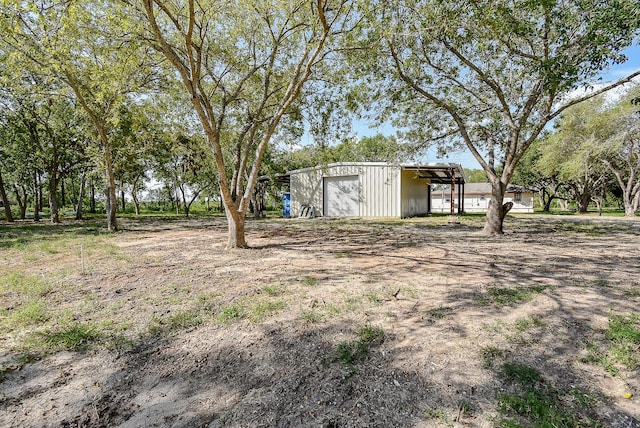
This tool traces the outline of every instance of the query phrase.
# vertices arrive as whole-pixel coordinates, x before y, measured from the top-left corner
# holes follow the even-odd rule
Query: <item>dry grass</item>
[[[249,222],[248,239],[253,249],[224,251],[226,227],[220,219],[181,221],[126,220],[123,232],[109,236],[96,224],[0,226],[0,380],[0,425],[7,426],[450,426],[545,426],[544,422],[561,426],[637,426],[640,412],[636,335],[640,300],[640,223],[634,220],[569,217],[508,217],[505,236],[487,239],[480,234],[481,218],[463,217],[460,224],[450,226],[444,218],[397,220],[274,220]]]

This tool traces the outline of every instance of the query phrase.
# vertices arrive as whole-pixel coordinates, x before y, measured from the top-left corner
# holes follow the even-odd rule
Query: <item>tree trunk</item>
[[[140,215],[140,203],[137,196],[137,191],[134,186],[131,192],[132,196],[132,199],[134,203],[135,211],[135,215]]]
[[[578,205],[578,212],[581,213],[587,213],[589,204],[591,200],[591,196],[590,192],[584,192],[578,197],[576,201]]]
[[[513,206],[513,202],[510,202],[503,204],[506,187],[499,179],[492,183],[492,195],[489,204],[483,232],[486,236],[503,235],[503,225],[504,219]]]
[[[41,176],[38,172],[38,184],[37,188],[38,200],[38,206],[41,211],[44,206],[43,200],[43,196],[42,183]]]
[[[96,212],[96,208],[95,189],[95,185],[92,179],[90,189],[90,212],[93,214],[97,213]]]
[[[140,215],[140,205],[137,194],[138,190],[138,186],[139,178],[137,178],[132,182],[131,194],[134,205],[135,210],[135,214],[136,216]]]
[[[630,217],[634,217],[638,208],[640,201],[640,185],[638,184],[632,187],[633,181],[634,180],[630,179],[626,187],[620,186],[623,191],[623,199],[625,212],[625,216]],[[621,180],[619,177],[619,183]]]
[[[81,178],[77,204],[76,211],[75,219],[80,221],[83,217],[83,204],[85,188],[86,176],[85,172],[83,172]]]
[[[178,215],[180,214],[179,210],[181,201],[180,197],[177,193],[177,190],[175,195],[176,203],[176,215]]]
[[[20,219],[24,220],[26,217],[27,202],[28,194],[27,190],[24,185],[21,185],[20,188],[14,183],[14,192],[20,211]],[[22,190],[22,193],[19,191]]]
[[[103,141],[105,145],[105,170],[107,181],[106,195],[107,197],[107,230],[114,232],[118,230],[117,221],[117,201],[115,181],[111,155],[111,149],[105,133]]]
[[[635,211],[636,211],[632,206],[632,205],[625,203],[625,216],[630,217],[634,217],[635,215]]]
[[[66,205],[66,201],[65,188],[64,179],[61,179],[60,181],[61,195],[61,205],[63,209]]]
[[[34,219],[35,223],[40,221],[40,216],[39,214],[41,205],[40,204],[39,193],[40,195],[39,189],[38,176],[37,172],[34,172],[33,182],[34,186]]]
[[[178,205],[181,201],[183,206],[185,213],[185,217],[189,219],[190,206],[191,204],[187,202],[187,199],[185,193],[184,184],[181,184],[177,187],[176,192],[176,204]],[[179,196],[177,192],[178,188],[180,192]],[[182,196],[182,200],[180,201],[180,195]],[[177,214],[179,213],[177,209]]]
[[[637,192],[634,197],[632,202],[633,212],[633,216],[637,212],[640,205],[640,192]]]
[[[599,212],[599,215],[602,216],[606,193],[606,180],[604,175],[602,178],[602,183],[601,190],[599,198],[599,204],[598,208]]]
[[[59,211],[59,207],[56,195],[58,185],[58,181],[52,176],[49,180],[49,198],[50,214],[50,218],[52,223],[60,223]]]
[[[105,187],[104,191],[105,201],[105,212],[108,214],[110,211],[110,205],[112,201],[110,197],[110,193],[108,188]]]
[[[596,205],[596,209],[598,212],[600,217],[601,215],[602,217],[603,205],[601,202],[600,198],[598,198],[594,200],[594,202]]]
[[[227,249],[240,248],[248,248],[245,238],[245,216],[240,212],[231,213],[229,209],[225,207],[225,209],[228,225],[228,242],[226,247]]]
[[[638,207],[640,203],[640,192],[634,195],[633,199],[629,198],[626,194],[624,200],[625,216],[630,217],[635,217],[638,210]]]
[[[5,213],[5,217],[6,221],[10,222],[14,221],[9,201],[4,187],[4,184],[1,173],[0,171],[0,195],[2,200]]]

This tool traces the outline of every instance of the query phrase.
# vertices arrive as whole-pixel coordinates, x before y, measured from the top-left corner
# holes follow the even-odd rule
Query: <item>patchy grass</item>
[[[623,290],[623,294],[628,297],[640,297],[640,286],[637,285],[632,288],[624,288]]]
[[[446,413],[442,407],[427,407],[424,412],[425,417],[428,419],[436,419],[440,421],[445,421],[446,417]]]
[[[49,329],[37,332],[30,338],[29,343],[31,351],[36,350],[40,351],[45,354],[66,350],[75,351],[84,351],[92,343],[96,341],[101,337],[101,333],[92,325],[83,323],[74,323],[63,327],[55,329]]]
[[[599,365],[606,371],[613,375],[617,375],[621,368],[632,370],[636,370],[640,365],[640,357],[637,350],[640,349],[640,314],[635,313],[627,316],[613,316],[609,321],[607,330],[604,333],[604,340],[599,342],[593,340],[586,345],[587,355],[581,359],[582,362],[589,363],[595,363]]]
[[[319,311],[312,309],[308,310],[302,310],[301,313],[301,317],[307,322],[311,324],[319,323],[323,319],[323,315]]]
[[[515,326],[516,332],[523,333],[531,329],[536,328],[544,327],[546,325],[540,316],[534,315],[530,315],[529,317],[520,319],[516,321]]]
[[[573,388],[568,391],[562,391],[549,384],[536,368],[520,363],[505,362],[498,375],[511,391],[498,394],[498,412],[504,416],[498,421],[497,425],[503,427],[534,427],[538,428],[555,427],[594,427],[601,425],[585,415],[593,401],[588,400],[589,395],[577,388]],[[577,407],[569,405],[568,403],[577,403]]]
[[[0,292],[5,298],[11,293],[23,297],[31,298],[44,297],[52,290],[52,286],[41,276],[29,275],[22,272],[13,272],[1,277],[0,278]]]
[[[380,297],[377,292],[367,292],[369,293],[364,293],[364,297],[371,303],[373,304],[377,304],[381,302],[382,299]]]
[[[153,317],[148,327],[149,334],[156,335],[163,334],[182,330],[198,326],[204,324],[208,318],[209,313],[201,308],[191,308],[193,309],[180,310],[165,317]]]
[[[281,300],[276,301],[265,301],[257,302],[249,306],[247,311],[249,320],[255,323],[258,323],[263,321],[268,317],[277,313],[283,309],[287,306],[285,302]]]
[[[262,288],[262,291],[269,296],[275,297],[281,295],[286,292],[286,288],[278,284],[274,285],[272,285],[266,286]]]
[[[222,308],[215,317],[215,321],[221,323],[230,323],[244,318],[247,316],[246,312],[246,308],[242,305],[238,303],[233,303],[229,305]]]
[[[441,320],[445,318],[451,314],[453,310],[451,307],[439,306],[439,307],[431,309],[427,311],[427,321],[431,323],[435,323],[436,321]]]
[[[587,356],[583,357],[581,361],[587,363],[595,363],[599,365],[606,371],[613,375],[619,374],[621,367],[630,370],[637,370],[640,366],[640,313],[633,313],[627,316],[617,315],[609,319],[608,327],[604,333],[604,340],[599,343],[592,341],[586,345]]]
[[[11,311],[6,311],[5,320],[2,324],[10,331],[18,330],[30,326],[34,326],[42,324],[50,318],[50,314],[45,302],[39,300],[23,304]],[[2,320],[2,315],[0,312],[0,320]]]
[[[630,370],[636,370],[640,365],[640,357],[639,353],[640,347],[640,313],[636,313],[628,316],[615,316],[610,319],[607,332],[604,334],[611,342],[610,354],[614,361],[624,366]]]
[[[374,344],[378,344],[382,342],[385,336],[384,331],[380,328],[368,325],[364,325],[358,332],[358,338],[354,341],[344,341],[338,344],[336,351],[336,360],[347,366],[352,367],[359,361],[365,358],[368,354],[370,349]]]
[[[552,287],[551,286],[541,285],[542,286],[522,287],[513,288],[507,287],[489,287],[485,294],[478,299],[483,304],[490,304],[498,307],[507,306],[511,306],[531,301],[537,295]]]
[[[302,279],[302,285],[309,287],[312,287],[318,285],[319,281],[319,279],[314,277],[306,277]]]
[[[483,362],[482,367],[486,369],[491,369],[496,366],[498,361],[502,361],[507,355],[507,351],[493,346],[490,346],[481,348],[481,353]]]
[[[240,300],[221,308],[217,313],[214,319],[217,323],[228,324],[243,319],[247,319],[254,323],[259,323],[263,321],[268,317],[276,314],[287,306],[286,302],[282,300],[271,301],[267,300],[252,301],[248,300]]]
[[[271,220],[249,223],[249,236],[265,236],[267,250],[221,251],[226,231],[223,222],[176,221],[172,223],[126,219],[122,232],[110,235],[60,225],[21,232],[20,227],[0,228],[0,325],[4,356],[0,363],[0,377],[19,390],[22,376],[37,370],[20,371],[19,355],[26,361],[61,350],[97,350],[67,362],[74,369],[87,358],[100,365],[115,364],[121,374],[133,380],[129,390],[142,391],[152,382],[173,382],[179,373],[189,373],[189,400],[222,384],[220,402],[232,403],[217,416],[186,408],[184,424],[212,424],[225,418],[230,425],[249,426],[259,417],[266,421],[280,410],[285,426],[311,420],[323,425],[438,426],[593,426],[590,415],[608,426],[610,415],[596,413],[603,409],[629,413],[634,400],[611,401],[599,392],[607,382],[629,382],[628,390],[636,394],[638,314],[614,315],[601,331],[591,330],[609,308],[633,308],[638,296],[636,256],[637,225],[626,235],[613,235],[613,228],[593,239],[585,227],[576,227],[577,232],[555,233],[563,228],[524,216],[507,218],[508,239],[480,237],[482,218],[460,217],[461,225],[449,226],[446,216],[436,219],[409,219],[400,224],[346,219],[340,228],[325,218],[307,222]],[[163,347],[187,341],[195,346],[203,335],[217,339],[209,349],[196,349],[212,362],[224,348],[225,379],[210,376],[215,366],[184,360],[179,367],[161,356]],[[100,380],[103,408],[121,409],[111,422],[125,421],[129,397],[114,377],[100,368],[88,375]],[[60,421],[76,421],[59,400],[56,386],[19,398],[24,408],[54,399]],[[612,380],[596,366],[550,364],[577,354],[588,340],[586,356],[620,377]],[[12,403],[9,416],[0,415],[0,426],[10,419],[21,425],[38,425]],[[601,269],[605,260],[616,254],[630,254],[616,269]],[[48,370],[59,360],[44,358],[37,364]],[[80,404],[91,410],[93,394]],[[308,242],[313,242],[314,257],[309,257]],[[81,255],[86,263],[83,276],[80,270]],[[291,237],[282,245],[276,241],[282,236]],[[489,263],[496,263],[501,269],[489,270]],[[163,420],[155,418],[149,424],[162,425]],[[126,358],[116,358],[127,348]],[[558,335],[548,326],[558,326]]]

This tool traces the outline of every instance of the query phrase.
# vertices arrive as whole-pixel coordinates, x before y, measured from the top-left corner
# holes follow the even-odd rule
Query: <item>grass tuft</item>
[[[374,344],[378,344],[382,342],[385,336],[384,332],[381,328],[365,325],[358,331],[358,339],[354,341],[345,341],[338,344],[337,351],[336,360],[347,366],[352,367],[354,364],[363,359],[368,355],[370,349]]]
[[[14,310],[10,311],[7,317],[6,325],[8,329],[12,330],[29,326],[39,325],[47,321],[50,317],[46,304],[41,301],[33,301],[35,302],[25,303]]]
[[[286,291],[285,290],[282,286],[278,285],[273,285],[269,286],[266,286],[262,288],[265,294],[266,294],[273,297],[278,296],[284,293]]]
[[[498,394],[498,411],[506,417],[498,421],[498,426],[505,427],[592,427],[599,426],[598,422],[584,416],[588,411],[591,405],[590,396],[577,388],[563,392],[546,383],[538,370],[534,368],[523,364],[506,362],[503,365],[499,375],[502,379],[513,391]],[[577,402],[577,406],[568,405]]]
[[[304,277],[306,278],[302,279],[302,284],[305,286],[311,287],[315,286],[319,283],[319,279],[314,277]]]
[[[55,352],[64,350],[77,351],[82,351],[86,349],[90,343],[95,341],[102,336],[92,325],[75,323],[65,328],[60,330],[50,330],[36,333],[35,340],[36,347],[43,348],[46,353]]]
[[[482,348],[482,356],[483,362],[482,367],[486,369],[492,369],[496,364],[496,360],[501,360],[505,357],[507,352],[505,350],[495,347],[490,346]]]
[[[640,348],[640,314],[635,313],[628,316],[613,316],[609,321],[607,330],[604,333],[604,341],[599,344],[594,341],[589,342],[586,347],[587,355],[579,360],[585,363],[595,363],[599,365],[606,371],[614,376],[619,374],[622,367],[632,371],[640,368],[640,356],[638,351]]]
[[[286,307],[286,303],[283,301],[276,301],[272,302],[266,301],[262,301],[264,302],[259,302],[252,306],[248,310],[248,317],[252,322],[257,323],[262,321],[270,315],[274,314],[278,312]]]
[[[443,319],[449,315],[450,315],[453,310],[453,309],[449,307],[439,306],[441,307],[431,309],[427,312],[428,320],[430,323],[434,323],[438,320],[439,320]]]
[[[486,304],[492,304],[497,307],[510,306],[531,301],[535,296],[552,287],[550,286],[540,285],[542,286],[515,288],[501,287],[490,287],[485,295],[480,298],[481,303]]]
[[[234,303],[229,305],[222,308],[215,318],[216,321],[220,323],[229,323],[246,317],[246,308],[242,305],[238,303]]]
[[[28,297],[44,297],[53,289],[44,279],[37,276],[27,275],[20,272],[13,272],[0,278],[0,294],[13,293]]]
[[[542,377],[539,371],[532,367],[522,364],[508,362],[503,364],[502,370],[500,374],[502,379],[506,382],[511,383],[518,383],[524,385],[532,385],[542,380]]]
[[[317,323],[321,321],[323,317],[321,313],[313,309],[309,309],[311,310],[302,310],[301,315],[303,319],[307,322],[311,324],[313,324]]]

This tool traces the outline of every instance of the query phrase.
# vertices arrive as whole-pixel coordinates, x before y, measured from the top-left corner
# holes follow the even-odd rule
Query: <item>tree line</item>
[[[464,147],[476,157],[493,188],[485,226],[486,234],[500,234],[508,205],[503,204],[504,193],[520,162],[546,133],[547,125],[575,106],[632,80],[639,72],[573,97],[575,90],[591,83],[604,68],[625,61],[623,50],[637,40],[640,15],[635,1],[502,1],[444,2],[437,0],[277,0],[234,2],[223,0],[129,0],[96,2],[92,0],[5,0],[0,7],[1,104],[0,181],[5,208],[10,192],[16,197],[22,216],[29,198],[36,216],[42,204],[48,203],[54,220],[59,198],[72,192],[77,212],[81,212],[87,182],[91,193],[98,184],[104,196],[108,229],[117,231],[118,189],[128,191],[135,202],[146,174],[152,171],[181,196],[186,213],[195,197],[214,188],[222,201],[229,226],[227,248],[246,247],[245,220],[255,198],[257,184],[276,154],[294,146],[306,132],[323,142],[344,131],[354,114],[375,124],[390,122],[399,130],[398,140],[414,154],[434,145],[445,151]],[[395,143],[387,141],[376,156],[391,157]],[[344,139],[344,153],[355,152],[353,139]],[[62,189],[65,178],[74,176],[75,189]]]
[[[553,128],[535,142],[520,163],[514,178],[520,183],[538,189],[544,211],[549,211],[554,200],[561,201],[566,208],[570,201],[575,201],[577,212],[586,213],[589,205],[593,202],[601,213],[607,198],[619,203],[627,216],[635,216],[640,204],[640,107],[637,100],[640,95],[640,86],[636,85],[621,94],[602,95],[575,106],[565,112]]]

